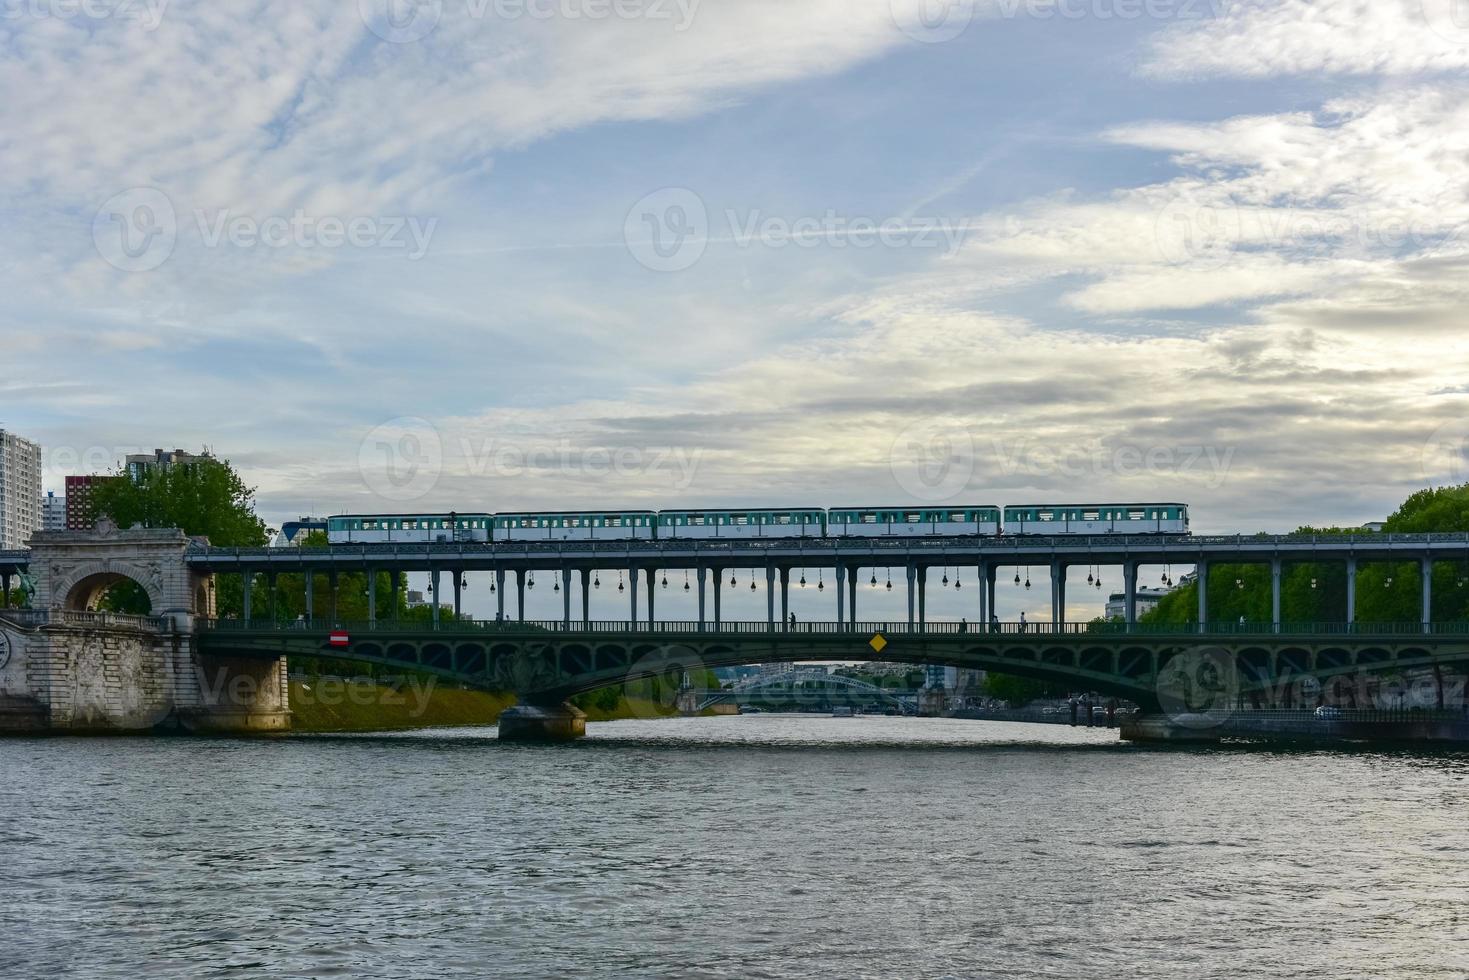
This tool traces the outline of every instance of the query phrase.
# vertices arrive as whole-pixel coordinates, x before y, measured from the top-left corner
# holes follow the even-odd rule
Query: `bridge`
[[[123,531],[103,526],[96,532],[50,532],[37,535],[30,552],[0,553],[0,588],[23,570],[37,583],[32,605],[44,615],[86,612],[108,584],[129,579],[146,587],[155,612],[153,650],[182,649],[195,673],[203,663],[229,680],[280,676],[223,704],[218,683],[177,695],[174,705],[255,719],[255,727],[277,726],[284,707],[286,657],[311,655],[411,668],[469,685],[516,692],[522,702],[502,722],[501,737],[578,735],[584,726],[565,699],[604,686],[683,671],[764,662],[883,660],[979,669],[1037,678],[1131,700],[1154,712],[1192,696],[1177,685],[1205,685],[1239,701],[1283,706],[1303,704],[1325,685],[1345,683],[1368,699],[1374,678],[1417,672],[1444,679],[1469,669],[1469,624],[1432,622],[1432,564],[1469,562],[1469,534],[1381,534],[1269,536],[831,539],[334,546],[320,549],[224,549],[185,539],[179,532]],[[1274,617],[1261,625],[1210,622],[1204,587],[1193,626],[1153,626],[1136,622],[1136,584],[1140,565],[1193,565],[1202,581],[1218,563],[1262,563],[1271,569]],[[463,573],[488,570],[495,575],[498,617],[489,623],[442,619],[419,625],[388,619],[343,624],[336,616],[337,577],[346,572],[386,572],[395,593],[407,572],[427,572],[438,596],[445,573],[453,580],[454,607],[461,610]],[[1421,570],[1422,616],[1409,623],[1359,623],[1353,617],[1356,570],[1363,562],[1412,562]],[[1280,619],[1280,576],[1286,563],[1328,561],[1346,566],[1347,619],[1340,623],[1290,623]],[[12,613],[0,626],[0,640],[40,652],[21,675],[0,673],[0,693],[21,689],[41,704],[66,685],[74,664],[47,650],[45,636],[83,628],[62,618],[28,622]],[[1121,624],[1064,623],[1067,568],[1082,565],[1123,565],[1129,611]],[[1001,568],[1047,566],[1054,610],[1050,623],[994,623],[995,583]],[[925,605],[928,570],[972,566],[978,577],[975,626],[928,622]],[[859,573],[882,568],[904,568],[909,608],[901,623],[865,621],[856,615]],[[787,600],[793,571],[816,567],[833,570],[836,618],[790,629]],[[738,570],[764,572],[768,616],[756,622],[729,622],[721,614],[723,577]],[[277,609],[251,609],[252,581],[302,572],[308,618],[296,623],[277,622]],[[697,572],[698,619],[673,623],[656,618],[656,581],[661,570],[686,568]],[[628,620],[609,622],[589,619],[591,577],[619,570],[629,577]],[[562,587],[563,616],[553,621],[527,621],[523,605],[530,572],[550,570]],[[235,621],[214,616],[215,579],[224,574],[243,578],[244,617]],[[515,614],[507,615],[507,576],[515,579]],[[369,611],[376,609],[377,574],[368,574]],[[322,604],[313,595],[318,574],[330,583]],[[581,615],[573,617],[573,587],[580,579]],[[92,623],[93,631],[124,628]]]
[[[879,686],[856,678],[830,673],[825,670],[795,668],[775,674],[745,678],[722,690],[680,690],[680,697],[690,711],[701,711],[717,704],[733,704],[743,707],[765,707],[797,704],[807,707],[876,705],[907,714],[916,713],[918,691]]]

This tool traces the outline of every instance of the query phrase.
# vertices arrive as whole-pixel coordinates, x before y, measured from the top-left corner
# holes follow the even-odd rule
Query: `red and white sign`
[[[350,642],[349,634],[343,631],[334,631],[329,634],[329,645],[333,647],[347,647]]]

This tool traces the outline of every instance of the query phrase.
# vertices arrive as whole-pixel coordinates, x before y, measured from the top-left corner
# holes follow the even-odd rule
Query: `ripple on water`
[[[1463,753],[1138,750],[1106,730],[911,719],[750,716],[597,725],[575,746],[502,746],[484,729],[274,741],[22,740],[6,743],[6,902],[0,902],[0,975],[105,978],[247,976],[456,977],[608,973],[724,977],[848,976],[1461,977],[1469,973],[1469,894],[1461,872],[1469,794]]]

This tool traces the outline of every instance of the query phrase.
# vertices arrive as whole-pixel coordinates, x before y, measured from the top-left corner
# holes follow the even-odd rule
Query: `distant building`
[[[94,491],[101,485],[119,477],[98,475],[66,476],[64,505],[65,511],[65,529],[70,530],[89,530],[95,526],[96,516],[93,501]]]
[[[1385,522],[1379,521],[1374,521],[1362,525],[1362,530],[1379,533],[1384,531],[1385,527]]]
[[[127,456],[125,462],[126,472],[135,482],[141,480],[144,474],[151,470],[166,469],[176,465],[186,464],[207,457],[186,452],[181,450],[165,451],[161,449],[155,449],[152,454],[132,454]]]
[[[42,529],[46,531],[66,530],[66,497],[57,497],[54,491],[48,491],[40,502]]]
[[[1135,593],[1136,613],[1139,617],[1148,612],[1152,611],[1167,594],[1168,590],[1138,588]],[[1126,615],[1126,592],[1111,593],[1105,607],[1105,616],[1109,619],[1124,619]]]
[[[272,547],[299,547],[309,533],[319,531],[325,535],[328,522],[311,517],[303,516],[297,520],[285,522],[282,526],[280,531],[272,542]]]
[[[41,450],[38,444],[0,428],[0,550],[20,550],[42,526],[40,507],[41,483]]]

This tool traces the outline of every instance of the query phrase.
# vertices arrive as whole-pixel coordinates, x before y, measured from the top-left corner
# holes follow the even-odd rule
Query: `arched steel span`
[[[872,700],[902,707],[909,702],[896,692],[859,679],[831,673],[821,670],[803,670],[799,668],[791,671],[742,679],[730,688],[720,691],[711,691],[697,704],[700,709],[726,701],[741,703],[759,702],[761,693],[782,690],[793,691],[793,685],[817,684],[823,690],[839,689],[864,696]]]
[[[636,632],[554,632],[508,624],[500,628],[458,623],[458,630],[371,629],[369,624],[348,624],[340,630],[345,645],[333,647],[327,627],[299,629],[227,621],[204,623],[198,639],[203,652],[237,656],[322,656],[422,671],[476,688],[513,691],[527,703],[555,704],[577,694],[630,681],[665,675],[677,684],[688,671],[766,662],[823,661],[885,661],[979,669],[1040,679],[1131,700],[1150,710],[1158,706],[1160,680],[1179,657],[1216,654],[1237,667],[1241,697],[1269,697],[1310,676],[1325,683],[1337,678],[1409,671],[1469,669],[1469,637],[1463,631],[1419,634],[1407,623],[1398,634],[1338,635],[1284,632],[1259,634],[1001,633],[893,634],[885,644],[872,644],[870,633],[832,632],[770,633],[754,630],[717,633]]]

